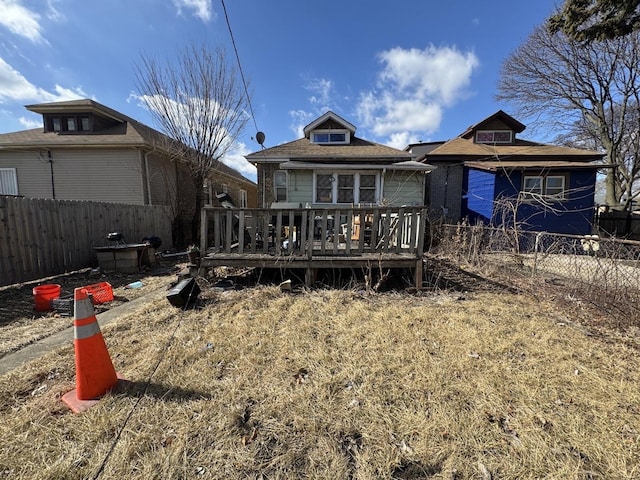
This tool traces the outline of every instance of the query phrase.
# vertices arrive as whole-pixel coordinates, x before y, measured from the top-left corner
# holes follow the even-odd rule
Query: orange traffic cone
[[[96,318],[92,301],[86,289],[76,288],[74,294],[74,339],[76,374],[76,388],[63,396],[62,401],[68,405],[75,414],[86,410],[97,403],[97,398],[103,395],[117,384],[118,378],[114,368]]]

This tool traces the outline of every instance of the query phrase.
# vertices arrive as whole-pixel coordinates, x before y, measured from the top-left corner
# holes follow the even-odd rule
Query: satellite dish
[[[256,135],[256,141],[261,145],[263,145],[265,140],[265,135],[263,132],[259,131],[258,131]]]

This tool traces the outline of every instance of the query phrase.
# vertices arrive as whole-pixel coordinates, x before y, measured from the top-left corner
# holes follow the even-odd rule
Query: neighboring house
[[[193,212],[195,190],[188,173],[188,166],[184,161],[172,159],[169,138],[157,131],[93,100],[79,100],[39,104],[26,106],[28,110],[43,115],[43,128],[0,134],[0,194],[64,200],[79,200],[144,205],[166,205],[173,216],[177,244],[189,242],[190,222]],[[231,168],[219,162],[214,175],[208,180],[206,192],[210,202],[216,205],[215,194],[227,192],[237,206],[256,206],[256,185]]]
[[[513,211],[517,212],[516,222],[525,230],[584,235],[591,233],[594,210],[594,198],[597,169],[603,166],[593,162],[602,160],[604,154],[594,151],[538,143],[516,138],[526,127],[504,112],[498,112],[470,127],[459,136],[446,142],[411,145],[405,150],[417,156],[419,160],[438,167],[429,177],[427,188],[428,205],[433,214],[443,216],[447,221],[457,222],[467,218],[471,223],[482,222],[496,225],[513,222]]]
[[[264,208],[298,208],[302,207],[325,208],[340,206],[424,206],[425,176],[433,167],[415,162],[409,153],[359,138],[355,136],[356,127],[333,112],[329,111],[312,122],[304,128],[304,138],[246,155],[247,160],[256,165],[258,178],[258,204]]]

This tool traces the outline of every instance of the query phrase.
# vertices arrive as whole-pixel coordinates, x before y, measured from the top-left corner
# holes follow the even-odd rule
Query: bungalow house
[[[461,135],[449,141],[410,145],[405,150],[437,168],[429,177],[427,188],[428,203],[432,213],[454,223],[466,218],[472,223],[481,222],[497,225],[517,221],[523,230],[583,235],[591,233],[594,210],[594,196],[597,170],[604,155],[599,152],[533,142],[518,138],[525,126],[501,110],[463,131]],[[512,212],[516,212],[515,220]]]
[[[415,270],[416,283],[421,282],[423,245],[426,219],[425,196],[425,174],[433,170],[432,166],[414,161],[410,153],[356,137],[355,126],[330,110],[306,126],[303,138],[247,155],[246,159],[257,167],[259,209],[232,211],[212,208],[203,210],[201,249],[205,254],[202,265],[214,267],[221,265],[245,267],[304,269],[307,284],[312,285],[317,272],[324,269],[343,269],[401,268]]]
[[[333,112],[329,111],[304,127],[304,137],[294,141],[246,155],[246,159],[257,166],[258,192],[258,203],[264,208],[296,208],[301,207],[328,208],[338,206],[370,206],[374,205],[397,206],[424,206],[425,174],[433,169],[430,165],[415,163],[410,153],[372,142],[355,136],[356,127]]]
[[[27,105],[28,110],[42,115],[43,127],[19,132],[0,134],[0,195],[16,195],[35,198],[105,202],[140,205],[166,205],[174,222],[174,241],[181,245],[190,240],[188,224],[193,214],[194,188],[188,174],[188,165],[172,156],[171,140],[159,132],[93,100],[79,100]],[[207,185],[207,196],[213,204],[218,193],[227,193],[236,205],[245,207],[256,206],[256,185],[231,168],[219,162]]]

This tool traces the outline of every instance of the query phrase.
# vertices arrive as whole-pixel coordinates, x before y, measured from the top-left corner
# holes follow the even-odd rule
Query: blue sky
[[[357,127],[357,136],[399,148],[418,141],[446,140],[460,134],[466,127],[501,109],[511,113],[509,106],[494,101],[501,62],[524,41],[533,28],[543,22],[560,3],[555,0],[512,0],[386,1],[225,0],[226,7],[249,89],[257,127],[266,134],[266,148],[302,137],[302,128],[330,108]],[[143,54],[165,58],[191,42],[226,48],[229,60],[236,62],[220,0],[0,0],[0,133],[39,127],[41,118],[25,110],[23,105],[77,98],[91,98],[140,121],[157,128],[136,97],[134,66]],[[242,156],[259,149],[253,119],[225,161],[255,181],[255,170]]]

